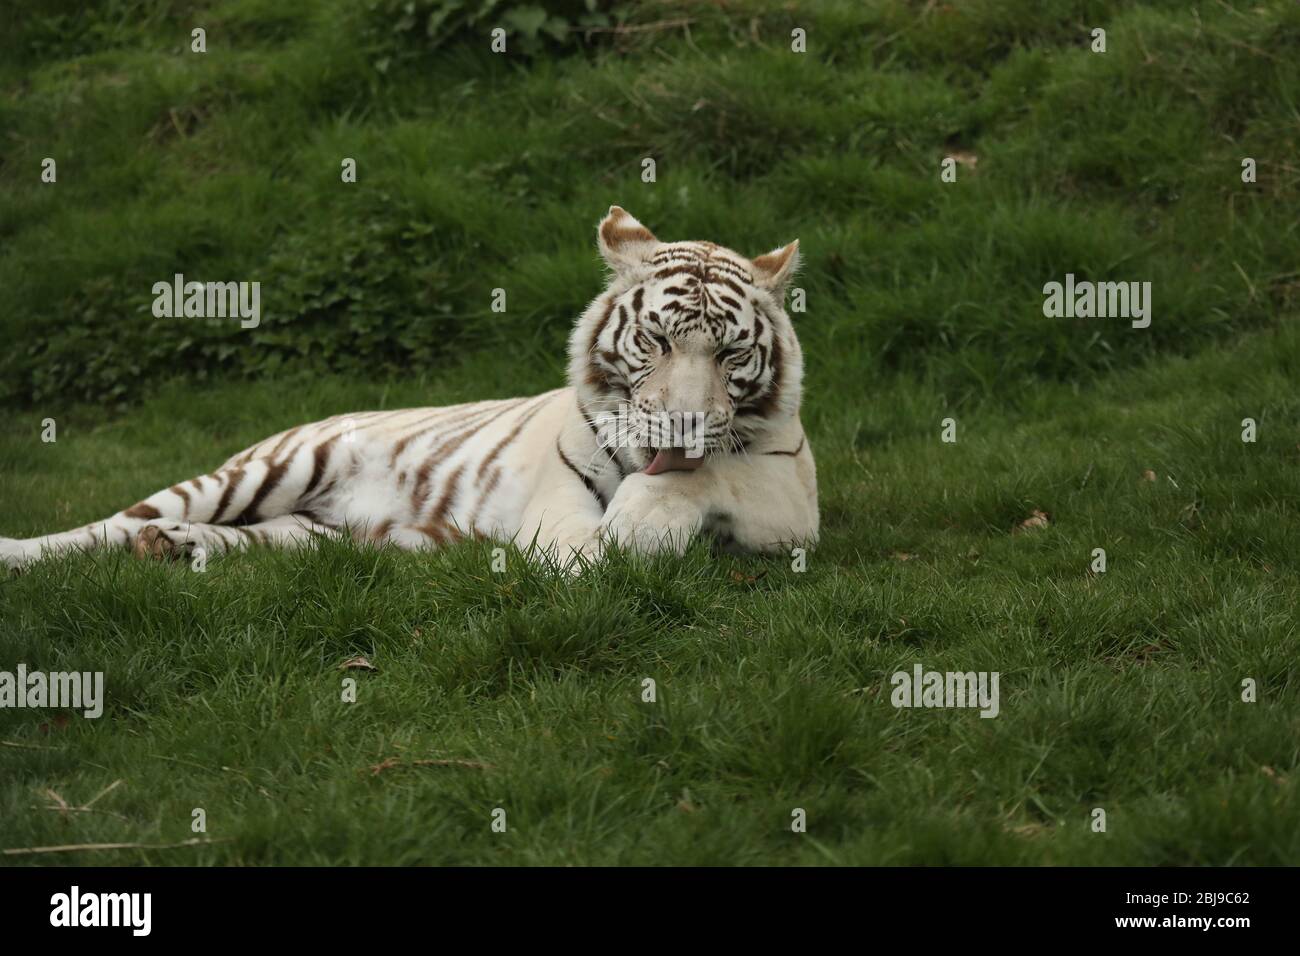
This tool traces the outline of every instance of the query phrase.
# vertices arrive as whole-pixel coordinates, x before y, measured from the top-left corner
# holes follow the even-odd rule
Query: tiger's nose
[[[694,434],[700,431],[700,421],[696,412],[689,410],[689,406],[681,403],[669,403],[660,401],[658,411],[648,416],[649,442],[656,447],[679,447],[689,442]]]

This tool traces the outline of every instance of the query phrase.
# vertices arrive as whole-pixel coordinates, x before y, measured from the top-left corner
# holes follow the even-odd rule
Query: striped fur
[[[436,548],[468,538],[514,541],[554,560],[597,556],[612,538],[646,552],[682,549],[697,532],[713,532],[740,549],[769,551],[816,540],[818,523],[815,465],[799,419],[803,359],[783,303],[784,289],[797,264],[797,243],[752,260],[708,242],[662,243],[622,209],[613,206],[598,230],[598,246],[613,272],[609,285],[576,323],[570,343],[570,385],[541,395],[444,407],[344,415],[286,430],[234,455],[216,471],[173,485],[108,518],[68,532],[23,540],[0,539],[0,561],[17,566],[47,553],[107,545],[129,547],[141,556],[173,556],[201,546],[209,552],[239,549],[256,542],[287,547],[331,532],[405,548]],[[596,420],[625,402],[638,422],[668,411],[702,415],[706,455],[700,467],[646,474],[656,449],[604,446]]]

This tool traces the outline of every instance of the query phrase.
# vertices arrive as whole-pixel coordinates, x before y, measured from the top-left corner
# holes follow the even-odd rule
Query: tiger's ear
[[[659,242],[651,232],[632,216],[619,206],[611,206],[607,215],[600,224],[598,230],[598,246],[602,256],[615,273],[622,274],[641,266],[646,262]]]
[[[783,298],[787,286],[799,267],[800,257],[798,249],[799,244],[796,240],[789,244],[753,259],[755,284],[769,291],[779,299]]]

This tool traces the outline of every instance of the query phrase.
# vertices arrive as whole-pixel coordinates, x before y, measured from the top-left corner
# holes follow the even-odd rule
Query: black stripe
[[[557,437],[556,448],[562,461],[582,482],[587,489],[599,502],[603,510],[607,508],[608,504],[603,495],[591,479],[571,462],[563,451]]]
[[[628,313],[625,306],[619,304],[618,310],[619,319],[613,337],[613,343],[617,346],[628,318]]]
[[[794,451],[773,451],[762,453],[768,455],[797,456],[803,449],[805,442],[804,437],[801,437],[801,441]]]

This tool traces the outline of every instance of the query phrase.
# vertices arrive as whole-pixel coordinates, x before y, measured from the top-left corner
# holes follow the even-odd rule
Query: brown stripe
[[[542,408],[546,401],[556,396],[544,396],[542,401],[538,402],[533,408],[523,415],[510,432],[497,443],[487,457],[481,462],[476,474],[476,481],[481,480],[486,470],[495,460],[507,445],[513,441],[522,429]]]
[[[149,520],[155,519],[161,517],[161,512],[155,507],[141,501],[125,512],[125,516],[129,518]]]
[[[324,474],[329,459],[332,445],[340,437],[336,434],[322,443],[316,446],[313,452],[314,461],[312,474],[307,485],[300,496],[300,500],[305,500],[308,494],[317,486]]]
[[[459,489],[459,484],[466,466],[463,462],[449,477],[442,494],[438,500],[430,517],[423,527],[445,531],[451,531],[445,518],[453,505]]]
[[[612,296],[606,305],[604,313],[593,328],[588,347],[588,353],[594,352],[600,337],[605,327],[608,323],[615,307],[615,302]]]
[[[456,528],[444,522],[442,523],[429,522],[415,529],[431,538],[438,545],[458,542],[464,539],[464,535]]]
[[[444,419],[401,438],[393,447],[393,456],[389,461],[390,466],[395,466],[399,457],[410,443],[423,435],[442,429],[457,429],[476,424],[486,424],[499,418],[512,408],[518,408],[521,402],[526,402],[524,398],[507,399],[507,406],[503,409],[482,406],[494,404],[490,402],[479,402],[451,418]],[[462,406],[451,406],[457,408]]]
[[[428,497],[426,489],[430,474],[439,462],[434,457],[428,457],[417,470],[411,493],[411,509],[414,516],[418,517]]]
[[[221,517],[229,505],[235,491],[243,480],[244,472],[242,468],[235,468],[229,475],[227,483],[214,514],[208,523],[221,524]]]
[[[452,406],[444,409],[440,409],[413,422],[410,426],[413,430],[398,439],[394,446],[390,459],[390,467],[394,467],[401,453],[412,438],[416,435],[422,433],[425,426],[430,422],[434,422],[439,420],[453,409],[460,406]]]
[[[237,525],[259,521],[257,509],[269,494],[273,490],[279,485],[288,467],[289,462],[285,461],[269,466],[261,484],[246,507],[231,523]]]
[[[519,402],[513,402],[508,407],[498,411],[485,420],[473,422],[445,440],[421,465],[417,472],[411,499],[413,512],[417,517],[427,499],[425,488],[431,471],[447,457],[452,454],[472,435],[516,408]]]
[[[546,404],[550,400],[556,397],[557,393],[549,395],[540,396],[536,404],[522,415],[511,431],[498,442],[480,464],[475,474],[475,484],[481,484],[487,470],[504,450],[519,434],[524,427]],[[467,523],[470,530],[474,528],[482,509],[490,494],[496,487],[501,475],[501,468],[495,468],[487,486],[483,488]]]
[[[305,426],[298,426],[287,431],[281,438],[279,442],[266,454],[258,457],[274,458],[284,445],[298,432]]]
[[[584,377],[584,381],[587,386],[593,389],[602,389],[607,390],[611,388],[610,383],[605,372],[598,367],[594,362],[589,361],[586,367]]]
[[[422,427],[401,437],[395,444],[390,459],[390,467],[395,466],[399,456],[413,440],[438,429],[455,428],[461,427],[466,423],[480,419],[485,415],[491,412],[492,408],[483,408],[486,402],[463,406],[452,406],[442,411],[436,418],[434,424]],[[420,426],[431,419],[421,419]],[[512,405],[517,405],[520,400],[515,400]]]
[[[479,501],[471,518],[468,523],[471,529],[476,526],[478,517],[484,504],[497,486],[502,474],[502,469],[498,467],[494,468],[486,484],[482,489]]]
[[[189,514],[190,504],[190,495],[180,484],[172,486],[169,490],[182,499],[183,505],[182,519],[187,518]]]

